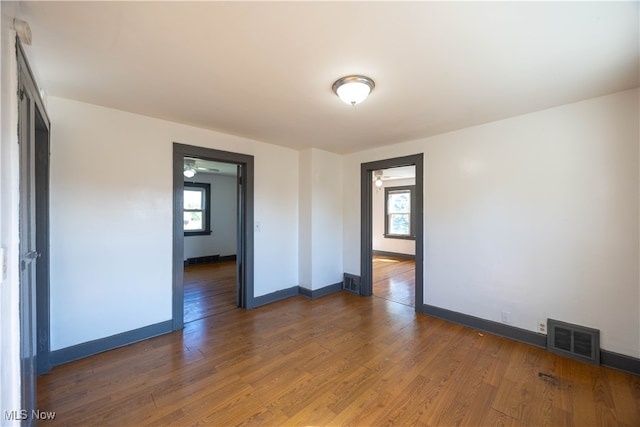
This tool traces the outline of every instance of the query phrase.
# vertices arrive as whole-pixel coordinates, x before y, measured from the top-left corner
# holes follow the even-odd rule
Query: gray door
[[[19,296],[20,302],[21,364],[22,398],[22,408],[30,415],[32,410],[36,409],[36,387],[35,383],[36,373],[36,303],[35,299],[36,273],[37,259],[39,255],[36,248],[35,195],[35,103],[30,92],[21,84],[20,90],[19,113],[20,173],[20,201],[19,205],[20,213],[19,219],[20,289]],[[29,425],[30,416],[25,421]]]
[[[36,423],[31,416],[36,407],[36,375],[48,371],[50,367],[49,356],[50,349],[49,344],[49,149],[50,123],[20,43],[17,43],[19,104],[18,109],[18,140],[20,145],[19,164],[19,271],[20,349],[21,373],[21,408],[27,416],[22,421],[23,425],[31,425]]]

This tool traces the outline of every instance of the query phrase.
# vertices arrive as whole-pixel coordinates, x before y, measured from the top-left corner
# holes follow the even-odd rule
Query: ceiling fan
[[[191,159],[185,158],[184,161],[183,173],[186,178],[192,178],[196,173],[197,172],[195,166],[195,159]]]
[[[383,183],[382,179],[385,178],[390,178],[383,175],[383,171],[381,170],[377,170],[375,171],[374,172],[374,182],[376,187],[378,188],[382,187]]]
[[[204,166],[198,162],[201,159],[193,158],[184,158],[184,164],[185,176],[189,178],[193,177],[197,172],[208,173],[216,173],[221,171],[216,168],[212,168]],[[186,175],[188,170],[188,172],[191,176]]]
[[[219,172],[219,169],[214,168],[210,168],[196,165],[195,169],[198,171],[203,172],[207,172],[212,173]]]

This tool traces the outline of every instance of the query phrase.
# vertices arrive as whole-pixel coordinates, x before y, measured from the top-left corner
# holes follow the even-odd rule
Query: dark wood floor
[[[373,295],[392,301],[407,305],[413,307],[415,306],[415,261],[413,260],[382,256],[373,256]]]
[[[365,298],[345,293],[338,293],[314,300],[298,296],[252,310],[234,309],[187,323],[183,330],[57,367],[38,379],[38,409],[58,413],[54,421],[46,425],[180,426],[195,425],[219,426],[238,425],[341,425],[364,426],[382,425],[479,426],[640,426],[640,377],[567,359],[544,350],[415,313],[412,307],[376,297]]]
[[[189,322],[225,312],[236,308],[236,261],[227,261],[217,263],[188,266],[184,267],[184,323]]]

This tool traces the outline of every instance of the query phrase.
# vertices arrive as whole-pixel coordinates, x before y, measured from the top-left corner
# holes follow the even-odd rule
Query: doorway
[[[374,257],[373,244],[373,191],[376,171],[381,171],[389,169],[411,166],[415,167],[414,206],[412,210],[412,222],[413,228],[412,233],[415,239],[415,249],[414,288],[413,305],[416,311],[421,312],[424,303],[423,272],[423,261],[424,245],[423,228],[424,220],[423,209],[424,205],[423,198],[423,154],[413,155],[365,163],[361,164],[361,296],[373,296],[373,261]]]
[[[415,166],[411,165],[374,171],[372,186],[372,252],[373,256],[372,281],[372,292],[374,296],[415,308]]]
[[[174,194],[173,229],[173,329],[178,330],[184,328],[185,316],[184,304],[185,300],[185,276],[184,272],[185,256],[185,206],[184,202],[185,176],[185,158],[230,165],[236,169],[236,228],[235,232],[236,240],[235,279],[235,307],[248,308],[254,307],[253,288],[253,202],[254,194],[253,185],[254,161],[253,156],[200,147],[174,143],[173,148],[173,182]]]
[[[235,309],[237,305],[237,231],[238,193],[237,189],[238,173],[238,165],[233,163],[216,162],[194,157],[184,157],[184,164],[184,282],[184,322],[188,323]]]

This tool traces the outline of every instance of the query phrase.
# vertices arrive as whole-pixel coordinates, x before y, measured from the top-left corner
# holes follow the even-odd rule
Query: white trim
[[[0,283],[0,411],[3,425],[18,425],[17,421],[4,420],[4,411],[21,410],[20,373],[19,272],[19,242],[18,229],[19,207],[19,152],[17,128],[18,124],[18,104],[17,93],[18,81],[15,39],[16,35],[15,31],[6,25],[9,18],[3,14],[2,18],[0,67],[1,71],[1,88],[2,98],[0,103],[1,131],[0,160],[0,245],[4,248],[7,259],[7,278]]]

